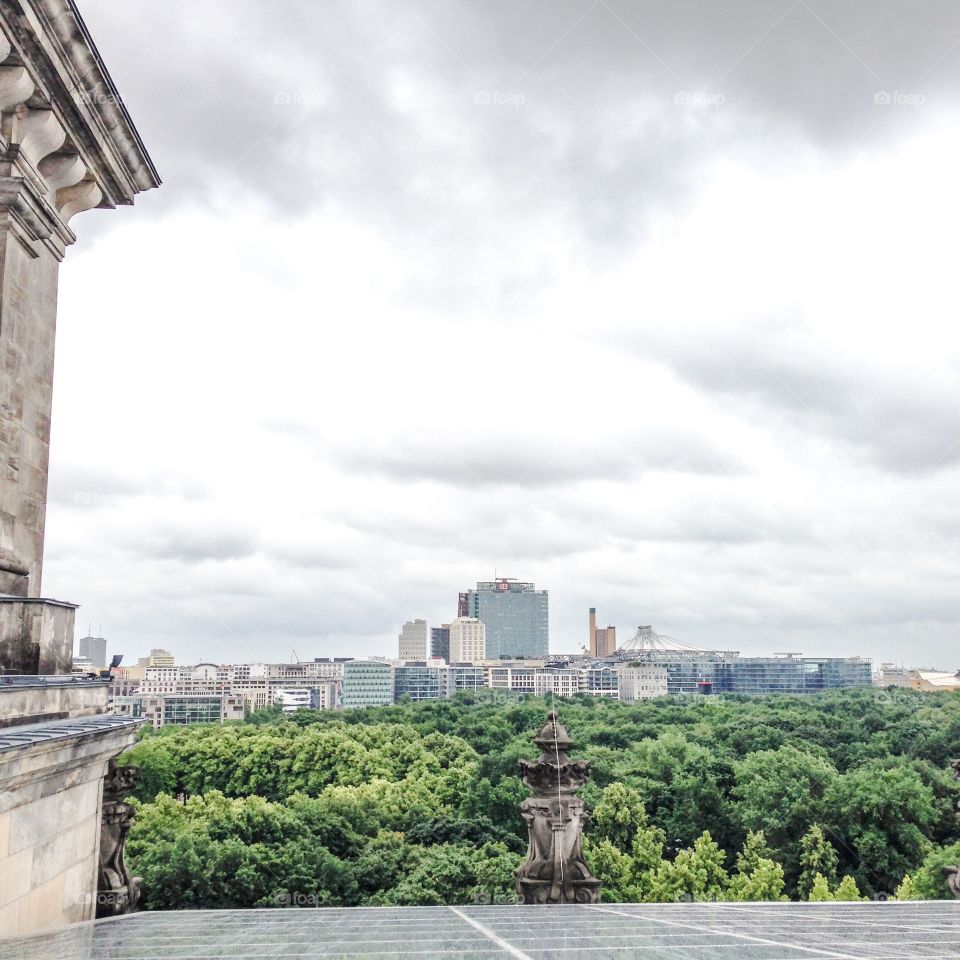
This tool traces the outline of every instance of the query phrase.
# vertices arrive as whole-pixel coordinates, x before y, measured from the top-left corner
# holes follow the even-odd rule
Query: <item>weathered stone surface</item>
[[[47,488],[59,263],[75,237],[69,220],[86,209],[132,203],[136,193],[159,185],[159,178],[74,6],[69,0],[23,0],[0,3],[0,594],[21,597],[40,597]],[[0,661],[9,670],[34,673],[50,669],[42,662],[22,667],[24,637],[15,624],[0,623]]]
[[[96,916],[101,917],[118,915],[132,911],[136,906],[140,896],[139,882],[131,876],[124,860],[125,841],[135,816],[135,809],[131,804],[124,802],[139,781],[140,770],[133,766],[119,766],[111,759],[103,786],[103,797]]]
[[[15,725],[44,722],[62,718],[98,715],[107,712],[110,681],[69,677],[9,677],[0,675],[0,729]]]
[[[6,936],[33,931],[43,925],[57,925],[93,918],[96,903],[103,808],[103,781],[111,760],[134,742],[141,721],[107,715],[41,725],[9,728],[0,732],[0,928]]]
[[[946,867],[948,887],[955,899],[960,900],[960,864]],[[960,780],[960,758],[948,760],[948,763],[953,770],[955,778]],[[960,803],[958,803],[958,809],[957,818],[960,819]]]
[[[518,872],[516,888],[522,902],[528,904],[559,903],[599,903],[600,881],[593,877],[585,861],[582,848],[582,828],[588,818],[582,801],[574,792],[587,782],[590,762],[569,760],[567,752],[573,743],[565,727],[559,723],[555,712],[551,712],[545,725],[533,740],[542,752],[536,761],[521,760],[519,764],[523,782],[535,793],[521,803],[521,813],[528,827],[529,845],[527,858]]]
[[[55,674],[69,674],[72,666],[76,604],[38,598],[18,598],[0,597],[0,671],[20,675]]]

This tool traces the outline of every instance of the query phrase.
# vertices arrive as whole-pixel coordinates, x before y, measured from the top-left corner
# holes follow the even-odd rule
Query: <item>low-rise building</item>
[[[619,668],[620,699],[625,702],[633,702],[668,695],[668,672],[666,668],[647,663],[634,661],[623,663]]]
[[[487,687],[487,669],[480,665],[451,663],[448,667],[447,697],[449,697],[460,691],[483,689]]]
[[[449,696],[448,685],[448,667],[443,660],[430,660],[396,662],[392,665],[394,702],[398,702],[405,697],[415,701],[444,699]]]
[[[218,724],[228,721],[243,720],[245,715],[244,700],[239,696],[192,694],[185,695],[141,696],[141,716],[152,724],[154,729],[169,725],[182,725],[198,723]]]
[[[488,685],[495,689],[501,689],[538,696],[551,695],[565,697],[574,697],[580,691],[581,675],[577,668],[545,668],[512,665],[510,666],[492,666],[488,668]]]
[[[286,713],[292,713],[302,709],[313,709],[311,699],[311,691],[308,687],[299,689],[282,689],[276,692],[275,702]]]
[[[910,670],[910,683],[911,689],[930,692],[945,692],[960,690],[960,672],[954,673],[930,670]]]
[[[375,659],[354,659],[342,664],[342,688],[341,703],[344,708],[352,708],[387,705],[393,702],[393,685],[391,665],[387,661]]]

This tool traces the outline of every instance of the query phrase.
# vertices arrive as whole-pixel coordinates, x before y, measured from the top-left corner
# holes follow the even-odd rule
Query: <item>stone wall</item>
[[[71,673],[74,642],[74,624],[76,605],[58,601],[35,598],[25,599],[0,597],[0,672],[29,675],[46,674],[67,674]]]
[[[10,678],[0,676],[0,728],[33,723],[48,722],[52,720],[97,715],[107,712],[109,680],[82,680],[70,677],[56,678]]]
[[[94,918],[95,914],[103,780],[109,760],[132,744],[141,721],[103,716],[74,721],[60,721],[45,728],[31,728],[36,742],[19,743],[0,734],[0,929],[5,937]]]
[[[48,470],[58,268],[58,259],[47,249],[28,250],[9,230],[0,233],[0,421],[0,566],[0,592],[33,597],[40,596]],[[16,571],[26,568],[26,577]]]

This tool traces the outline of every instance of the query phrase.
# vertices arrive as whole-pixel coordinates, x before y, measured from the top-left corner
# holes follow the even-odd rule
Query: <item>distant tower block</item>
[[[592,607],[589,610],[589,652],[591,657],[602,658],[609,656],[616,652],[617,647],[616,640],[616,626],[609,625],[605,628],[598,628],[596,621],[596,608]]]
[[[542,751],[536,761],[519,760],[519,765],[524,784],[535,792],[521,803],[521,813],[528,826],[529,843],[528,854],[517,875],[516,890],[524,904],[599,903],[600,881],[592,875],[585,861],[582,848],[582,828],[586,818],[583,800],[574,793],[588,781],[590,761],[569,760],[566,752],[573,744],[567,730],[558,720],[555,712],[551,712],[545,725],[532,741]]]

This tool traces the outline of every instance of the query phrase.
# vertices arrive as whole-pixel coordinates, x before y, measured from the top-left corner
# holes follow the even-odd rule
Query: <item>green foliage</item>
[[[801,870],[797,888],[800,899],[809,899],[815,877],[820,876],[829,883],[835,880],[838,861],[837,853],[825,836],[820,825],[813,825],[801,839],[800,865]]]
[[[833,898],[836,901],[855,901],[868,900],[870,897],[861,896],[855,879],[851,875],[846,875],[834,891]]]
[[[763,831],[780,862],[784,864],[789,880],[795,884],[800,871],[800,841],[811,823],[821,821],[824,813],[824,796],[838,778],[837,770],[829,760],[793,746],[783,746],[778,749],[754,752],[736,765],[736,784],[732,794],[739,800],[738,809],[744,828]]]
[[[647,820],[643,799],[637,791],[618,783],[605,788],[601,799],[592,812],[592,837],[596,840],[606,840],[621,850],[627,851],[631,849],[634,839],[639,831],[646,826]]]
[[[738,901],[775,901],[786,900],[783,867],[772,858],[772,852],[767,845],[763,832],[749,832],[742,848],[736,859],[737,873],[730,878],[727,894],[728,899]]]
[[[812,902],[839,901],[855,901],[868,900],[868,897],[861,896],[855,880],[851,875],[844,876],[841,882],[832,888],[826,877],[818,873],[813,877],[809,894],[807,899]]]
[[[954,813],[960,793],[945,760],[960,753],[960,695],[864,690],[800,697],[676,697],[633,704],[581,697],[557,705],[577,742],[573,756],[591,761],[585,853],[608,902],[690,899],[832,899],[897,891],[897,897],[948,897],[944,867],[960,861],[960,833]],[[517,760],[535,755],[530,739],[552,704],[536,698],[495,703],[468,692],[446,701],[336,712],[262,710],[243,723],[165,729],[145,735],[124,760],[141,766],[141,780],[135,795],[141,811],[127,843],[130,865],[144,880],[144,906],[149,909],[209,906],[460,903],[512,900],[514,874],[526,848]]]
[[[915,874],[911,875],[909,886],[903,891],[905,895],[901,896],[900,887],[896,893],[897,899],[953,899],[947,885],[947,867],[960,865],[960,842],[944,847],[930,851]]]
[[[938,819],[933,794],[916,771],[904,766],[891,767],[884,760],[874,760],[848,772],[833,783],[826,798],[826,806],[837,833],[845,838],[851,853],[848,863],[861,886],[873,893],[893,890],[904,875],[918,867],[931,845],[927,839]]]
[[[692,847],[681,850],[673,861],[664,861],[654,875],[651,888],[651,899],[662,902],[725,900],[729,879],[725,866],[725,854],[711,838],[709,832],[704,832],[694,843]]]

